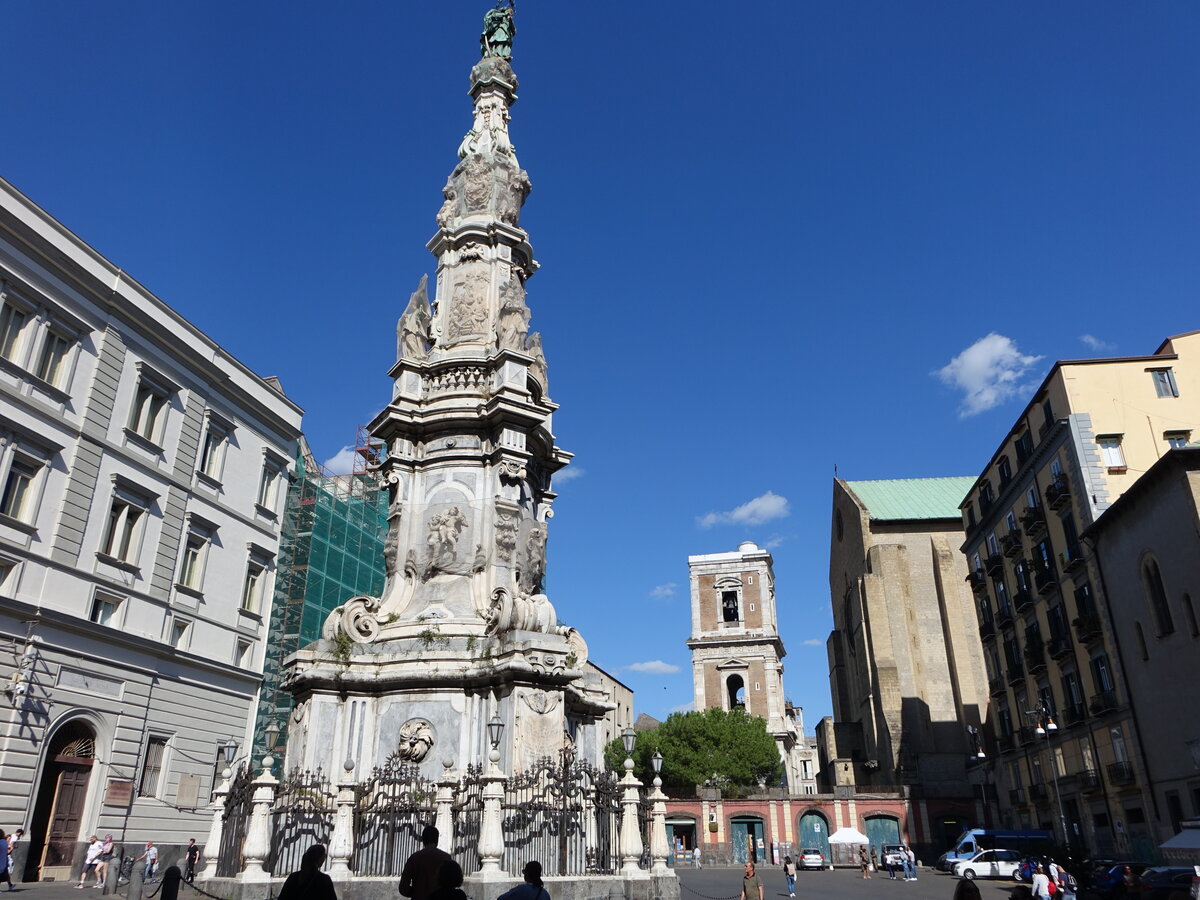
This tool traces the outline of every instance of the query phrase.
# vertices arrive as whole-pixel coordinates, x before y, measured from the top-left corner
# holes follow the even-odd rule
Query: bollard
[[[177,900],[178,895],[182,878],[182,873],[179,867],[172,865],[166,871],[163,876],[160,891],[161,900]]]
[[[102,895],[110,895],[116,893],[121,864],[121,858],[115,858],[109,860],[106,868],[104,884],[102,890]]]
[[[140,865],[135,861],[131,870],[129,884],[126,896],[126,900],[140,900],[143,890],[143,881],[144,867]]]

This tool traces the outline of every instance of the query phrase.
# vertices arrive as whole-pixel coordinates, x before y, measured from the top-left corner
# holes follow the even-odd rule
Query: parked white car
[[[1020,865],[1023,857],[1019,852],[999,849],[981,851],[969,859],[956,861],[952,870],[955,876],[967,879],[984,878],[1013,878]]]

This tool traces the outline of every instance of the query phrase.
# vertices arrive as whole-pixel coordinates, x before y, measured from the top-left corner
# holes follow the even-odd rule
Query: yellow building
[[[987,730],[987,770],[998,791],[1001,818],[1009,825],[1052,828],[1060,840],[1084,845],[1096,853],[1149,854],[1170,829],[1154,805],[1099,575],[1079,536],[1167,451],[1188,442],[1200,417],[1200,331],[1169,337],[1151,356],[1061,361],[1052,368],[962,503],[970,584],[975,594],[991,699]]]

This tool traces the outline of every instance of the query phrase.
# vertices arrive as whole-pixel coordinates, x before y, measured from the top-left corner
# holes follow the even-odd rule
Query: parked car
[[[818,849],[812,848],[800,850],[799,863],[799,867],[805,869],[822,869],[826,868],[826,864],[824,856]]]
[[[1022,855],[1017,851],[998,849],[980,851],[968,860],[958,860],[952,869],[954,876],[967,879],[984,878],[1012,878],[1017,871],[1022,861]]]
[[[897,868],[902,868],[905,854],[905,848],[903,844],[884,844],[882,847],[881,862],[885,867],[890,863]]]
[[[1150,867],[1149,863],[1134,861],[1110,861],[1103,861],[1092,870],[1087,880],[1087,888],[1097,894],[1102,898],[1107,898],[1124,894],[1124,876],[1125,866],[1129,867],[1136,877]]]
[[[1141,874],[1139,884],[1139,900],[1187,900],[1194,874],[1193,867],[1159,867],[1145,869]]]

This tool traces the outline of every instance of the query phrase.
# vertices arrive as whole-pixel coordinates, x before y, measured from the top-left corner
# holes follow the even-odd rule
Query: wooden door
[[[71,878],[75,854],[80,838],[81,824],[91,770],[91,765],[62,764],[56,783],[53,805],[41,862],[41,877],[45,880],[67,880]]]

